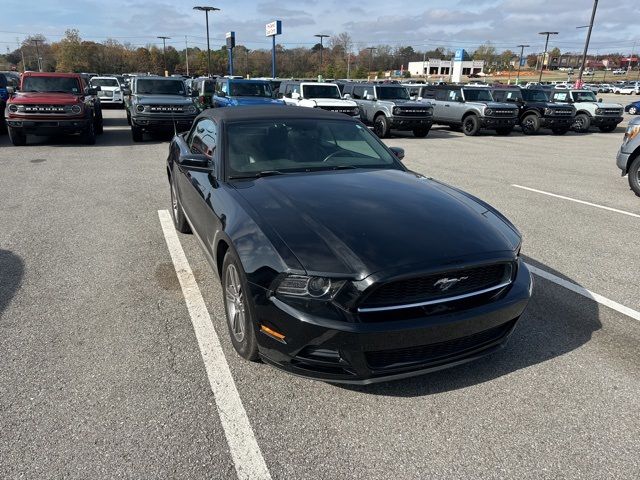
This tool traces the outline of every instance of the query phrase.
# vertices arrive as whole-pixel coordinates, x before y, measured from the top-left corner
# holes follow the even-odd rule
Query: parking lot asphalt
[[[238,469],[231,454],[158,215],[170,205],[165,169],[167,138],[155,138],[133,145],[123,110],[105,110],[105,132],[92,147],[73,139],[31,138],[27,147],[14,148],[0,135],[0,375],[0,478],[236,478]],[[178,236],[205,302],[264,461],[273,479],[564,478],[636,478],[640,477],[640,321],[537,275],[531,303],[505,350],[474,363],[422,377],[366,387],[337,386],[290,376],[263,364],[246,363],[236,355],[228,337],[220,286],[192,235]],[[614,164],[626,121],[613,133],[497,137],[486,134],[473,138],[436,126],[425,140],[399,134],[385,143],[406,148],[406,164],[413,170],[459,187],[491,203],[513,221],[524,234],[523,254],[531,265],[634,310],[640,310],[636,238],[640,230],[640,203]],[[589,205],[521,188],[514,185],[595,204]],[[603,96],[625,104],[629,97]],[[596,207],[614,208],[632,215]]]

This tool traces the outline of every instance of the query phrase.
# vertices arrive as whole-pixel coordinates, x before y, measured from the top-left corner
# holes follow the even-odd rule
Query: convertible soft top
[[[299,118],[323,120],[346,120],[355,121],[354,119],[344,114],[327,111],[320,108],[312,108],[290,107],[282,105],[258,105],[256,106],[237,106],[225,108],[216,108],[208,109],[201,113],[198,118],[205,117],[223,121],[237,121],[257,119],[268,119]]]

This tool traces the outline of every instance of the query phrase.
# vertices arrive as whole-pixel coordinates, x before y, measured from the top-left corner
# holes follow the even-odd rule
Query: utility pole
[[[21,42],[20,43],[19,38],[16,38],[20,51],[22,60],[22,70],[23,74],[25,70],[26,69],[24,53]]]
[[[185,47],[186,65],[186,73],[188,77],[189,75],[189,65],[188,46],[188,40],[186,34],[185,36]]]
[[[318,70],[322,71],[323,63],[323,49],[324,51],[323,43],[323,39],[329,37],[329,35],[323,34],[317,34],[313,36],[320,38],[320,43],[321,47],[320,54],[320,69]]]
[[[38,43],[41,41],[38,39],[33,39],[31,40],[35,43],[36,49],[36,56],[38,71],[41,72],[42,72],[42,68],[41,57],[40,58]]]
[[[519,80],[522,63],[524,48],[527,48],[531,46],[529,45],[521,44],[517,46],[521,48],[521,50],[519,58],[517,76],[516,81],[516,85],[520,84],[519,83]]]
[[[164,36],[159,36],[156,38],[162,39],[163,41],[163,55],[164,73],[164,77],[168,76],[167,66],[166,61],[166,40],[171,38],[172,37]]]
[[[594,0],[593,8],[592,13],[590,24],[588,26],[588,31],[585,43],[585,46],[582,58],[582,62],[580,68],[578,78],[578,82],[582,83],[582,77],[586,61],[586,58],[590,41],[590,39],[594,22],[598,4],[598,0]],[[585,28],[583,27],[576,27],[579,28]]]
[[[550,34],[551,35],[556,35],[560,32],[550,32],[546,31],[548,32],[539,32],[540,35],[546,35],[546,39],[544,51],[541,61],[539,78],[539,82],[543,81],[542,80],[542,75],[544,67],[545,58],[546,58],[549,39]]]
[[[210,42],[209,25],[208,16],[209,12],[220,11],[220,9],[215,7],[205,6],[197,6],[192,8],[195,10],[204,11],[205,13],[206,22],[207,44],[207,65],[208,67],[207,72],[209,77],[211,77],[211,57]]]
[[[376,47],[369,47],[366,49],[370,51],[369,62],[369,75],[370,75],[372,67],[373,52],[378,49],[374,48]]]

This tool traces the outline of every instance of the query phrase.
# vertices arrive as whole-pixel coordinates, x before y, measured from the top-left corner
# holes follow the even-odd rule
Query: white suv
[[[124,96],[122,92],[122,86],[116,77],[104,76],[103,77],[97,76],[91,78],[90,83],[91,87],[95,87],[99,86],[98,96],[101,104],[115,104],[124,106]]]
[[[596,126],[603,132],[611,132],[615,130],[618,124],[623,121],[623,106],[619,104],[609,103],[602,103],[602,99],[598,100],[594,92],[590,90],[565,89],[567,90],[554,90],[551,94],[551,101],[557,103],[567,103],[573,105],[577,111],[574,122],[572,127],[574,131],[582,133],[588,132],[591,126]]]
[[[353,117],[358,117],[360,113],[356,102],[349,100],[342,99],[338,85],[331,83],[308,82],[292,81],[283,81],[280,86],[278,95],[287,105],[322,109],[346,114]]]

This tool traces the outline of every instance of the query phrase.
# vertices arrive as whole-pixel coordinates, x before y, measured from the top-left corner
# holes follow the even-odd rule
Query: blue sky
[[[555,29],[560,35],[552,39],[550,46],[557,46],[564,51],[581,51],[586,31],[574,28],[589,23],[593,0],[371,0],[363,1],[341,0],[215,0],[209,3],[198,0],[79,0],[75,1],[45,0],[7,1],[0,19],[0,50],[16,49],[16,41],[32,33],[42,33],[51,41],[59,39],[67,28],[77,28],[83,38],[98,41],[109,37],[136,45],[159,44],[156,35],[171,36],[170,44],[183,48],[185,34],[191,46],[206,47],[204,14],[191,10],[195,4],[218,6],[222,10],[211,15],[212,47],[223,45],[225,31],[235,30],[238,44],[245,44],[250,48],[269,48],[270,40],[264,37],[264,24],[274,19],[283,20],[283,35],[277,40],[286,47],[307,46],[314,44],[314,34],[334,34],[346,31],[350,33],[357,48],[386,43],[393,45],[411,45],[418,49],[442,47],[475,49],[481,42],[492,41],[498,49],[512,48],[521,43],[530,44],[533,50],[543,48],[542,38],[536,32]],[[636,0],[600,0],[590,53],[610,51],[630,52],[637,39],[636,51],[640,50],[640,33],[637,26],[640,8]]]

